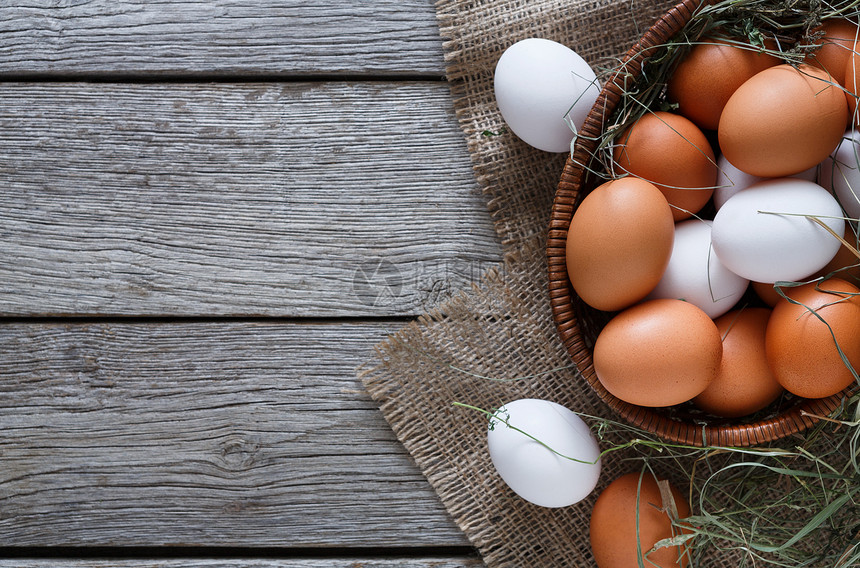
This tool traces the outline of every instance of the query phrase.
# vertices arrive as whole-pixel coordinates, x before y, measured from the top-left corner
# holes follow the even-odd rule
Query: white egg
[[[860,132],[851,129],[846,134],[834,153],[819,166],[819,184],[825,188],[833,191],[849,217],[856,219],[860,216]]]
[[[529,38],[515,43],[506,49],[497,63],[494,75],[494,88],[497,105],[507,125],[521,139],[528,144],[543,151],[560,153],[569,151],[574,132],[571,127],[579,129],[597,98],[599,90],[595,73],[581,57],[565,45],[543,38]]]
[[[799,281],[821,269],[834,257],[841,243],[826,229],[807,217],[815,216],[838,235],[843,235],[845,222],[838,202],[828,191],[815,183],[795,178],[776,178],[759,182],[731,197],[716,214],[712,228],[712,243],[716,255],[727,268],[749,280],[765,283],[780,281]]]
[[[715,190],[713,196],[713,200],[716,210],[719,210],[728,199],[739,191],[767,178],[764,178],[743,172],[730,163],[722,154],[717,158],[718,174]],[[788,177],[803,179],[809,181],[816,181],[817,171],[817,167],[813,167],[809,169]]]
[[[712,221],[692,219],[676,223],[673,248],[668,265],[660,281],[647,299],[665,298],[672,299],[682,299],[699,307],[713,319],[729,311],[737,302],[747,289],[749,281],[726,268],[713,252],[711,240]]]
[[[585,422],[569,409],[551,401],[535,399],[520,399],[504,405],[496,412],[488,431],[488,445],[492,463],[503,480],[517,495],[536,505],[554,508],[567,506],[579,502],[592,492],[598,481],[601,466],[599,447]]]

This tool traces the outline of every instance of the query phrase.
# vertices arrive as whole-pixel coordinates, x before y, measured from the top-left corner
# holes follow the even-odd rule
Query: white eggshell
[[[851,129],[845,135],[842,141],[833,154],[822,163],[819,168],[819,184],[825,188],[833,191],[849,217],[857,219],[860,215],[860,132]]]
[[[767,178],[764,178],[743,172],[730,163],[723,155],[717,157],[718,175],[715,190],[713,196],[713,200],[716,210],[719,210],[728,199],[739,191]],[[816,181],[817,171],[817,167],[813,167],[809,169],[788,177],[803,179],[809,181]]]
[[[661,280],[649,295],[648,299],[664,298],[685,300],[702,309],[713,319],[729,311],[737,302],[747,289],[749,281],[726,268],[713,251],[711,241],[712,221],[692,219],[676,223],[673,248],[668,265]]]
[[[554,402],[536,399],[520,399],[504,405],[497,411],[488,431],[488,443],[491,460],[502,479],[520,497],[539,506],[557,508],[577,503],[591,493],[596,485],[600,474],[600,450],[586,423],[570,410]],[[535,438],[530,438],[510,426],[517,428]]]
[[[574,133],[571,127],[581,128],[599,93],[596,75],[588,64],[577,54],[565,45],[543,38],[529,38],[515,43],[507,48],[497,63],[494,75],[494,88],[497,105],[506,123],[517,136],[529,145],[547,152],[568,152]]]
[[[815,183],[795,178],[776,178],[759,182],[731,197],[716,214],[712,228],[712,244],[717,257],[730,270],[750,280],[765,283],[780,281],[798,281],[809,276],[825,266],[839,250],[840,242],[824,228],[805,216],[816,216],[838,235],[843,234],[845,224],[839,204],[829,192]]]

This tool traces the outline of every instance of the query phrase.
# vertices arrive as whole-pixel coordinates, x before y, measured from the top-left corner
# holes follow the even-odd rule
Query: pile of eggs
[[[570,284],[585,304],[612,315],[594,343],[593,358],[596,376],[611,394],[631,404],[660,408],[690,402],[710,415],[728,418],[744,417],[766,408],[786,391],[807,399],[835,395],[856,381],[854,370],[860,368],[860,261],[856,254],[860,191],[860,132],[856,109],[860,68],[860,34],[856,22],[833,20],[823,23],[821,45],[801,64],[790,65],[736,38],[705,38],[682,60],[665,87],[670,110],[649,112],[624,129],[613,142],[611,179],[589,192],[575,211],[568,232],[566,255]],[[581,500],[595,488],[600,469],[598,445],[576,415],[553,402],[528,399],[502,407],[487,433],[492,461],[505,482],[524,499],[543,507],[563,507]],[[564,45],[536,37],[512,44],[494,70],[497,105],[508,127],[527,144],[548,152],[566,152],[599,94],[597,77],[585,62]],[[589,532],[598,567],[627,565],[676,530],[666,509],[666,495],[671,493],[678,518],[690,514],[688,505],[676,489],[660,492],[653,476],[628,473],[611,482],[596,500]],[[683,566],[678,546],[654,550],[648,558],[661,566]],[[636,516],[638,494],[648,518]]]
[[[822,398],[838,393],[856,381],[852,367],[860,367],[860,310],[858,258],[840,239],[856,245],[860,198],[853,188],[860,188],[860,134],[853,130],[860,55],[854,44],[859,28],[852,22],[831,19],[823,25],[822,45],[802,63],[791,65],[737,38],[709,37],[694,45],[666,83],[667,110],[649,111],[622,130],[612,143],[611,179],[592,190],[577,207],[568,230],[566,257],[570,283],[582,302],[613,316],[597,337],[593,351],[594,371],[606,390],[619,399],[639,406],[666,407],[690,402],[711,415],[729,418],[747,416],[767,407],[786,391],[803,398]],[[528,39],[511,46],[499,60],[495,77],[496,97],[503,117],[514,133],[537,148],[564,152],[597,96],[597,78],[571,50],[550,40]]]
[[[833,21],[825,29],[825,46],[803,63],[792,66],[737,39],[708,38],[694,47],[667,81],[667,98],[676,110],[650,112],[627,127],[613,142],[612,178],[585,196],[570,223],[566,252],[569,279],[579,298],[595,309],[616,313],[596,338],[593,353],[595,374],[609,393],[628,403],[651,407],[667,407],[690,401],[702,410],[721,417],[741,417],[765,408],[785,391],[807,399],[835,395],[856,381],[852,367],[860,369],[860,290],[851,281],[860,261],[840,239],[856,243],[856,225],[850,220],[860,214],[860,201],[851,187],[860,188],[853,117],[855,67],[860,71],[860,54],[853,53],[857,24]],[[761,301],[751,302],[746,291],[752,286]],[[710,203],[714,215],[703,213]]]

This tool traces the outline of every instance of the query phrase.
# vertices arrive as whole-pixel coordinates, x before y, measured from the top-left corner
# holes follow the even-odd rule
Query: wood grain
[[[384,0],[321,3],[308,0],[82,0],[31,0],[0,5],[0,180],[0,465],[0,548],[16,556],[0,560],[0,568],[174,568],[395,568],[483,567],[477,555],[459,554],[469,545],[355,376],[385,335],[476,280],[502,256],[453,110],[432,1]],[[146,550],[170,551],[150,558]]]
[[[92,0],[84,2],[59,2],[48,0],[34,0],[24,3],[3,3],[0,7],[0,75],[63,76],[180,76],[184,78],[204,76],[397,75],[443,77],[444,71],[441,45],[433,3],[422,0],[354,0],[326,4],[309,0],[217,0],[152,1],[142,0]]]
[[[0,327],[0,529],[3,546],[91,546],[396,547],[468,545],[429,485],[403,449],[356,377],[354,370],[370,356],[372,347],[396,326],[383,323],[340,323],[314,324],[217,322],[175,324],[7,324]]]
[[[447,85],[432,82],[169,84],[9,83],[0,90],[0,174],[3,180],[0,214],[0,316],[115,315],[334,317],[417,315],[474,281],[502,258],[483,195],[479,195],[462,135],[457,126]]]
[[[477,556],[432,556],[425,558],[327,558],[323,559],[311,558],[293,558],[286,560],[263,559],[265,560],[242,559],[218,560],[214,559],[152,560],[143,559],[137,560],[78,560],[30,559],[0,560],[0,568],[182,568],[481,568],[485,566]]]

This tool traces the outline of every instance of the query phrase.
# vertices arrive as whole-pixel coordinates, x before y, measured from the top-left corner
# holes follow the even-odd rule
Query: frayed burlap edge
[[[521,141],[507,128],[496,105],[493,82],[495,65],[504,50],[517,41],[531,37],[542,37],[568,45],[587,61],[598,74],[617,65],[621,57],[656,19],[675,3],[670,0],[638,0],[623,2],[609,0],[539,1],[468,2],[457,0],[438,0],[436,6],[446,65],[446,73],[454,100],[455,113],[465,137],[478,183],[488,198],[488,207],[506,251],[517,250],[534,239],[545,237],[553,199],[566,154],[551,154],[534,149]]]
[[[583,413],[604,416],[608,411],[593,392],[579,379],[552,321],[547,292],[545,235],[555,189],[566,156],[549,154],[528,147],[507,130],[495,104],[492,83],[495,61],[510,44],[527,37],[543,37],[567,44],[597,68],[610,66],[671,3],[664,0],[565,2],[492,1],[472,2],[440,0],[436,6],[456,115],[466,140],[478,183],[488,200],[488,208],[505,251],[504,265],[489,272],[481,282],[440,305],[376,347],[376,357],[359,372],[362,381],[397,436],[436,491],[450,515],[481,554],[488,567],[557,567],[593,565],[586,531],[595,494],[578,504],[560,509],[539,508],[520,499],[498,478],[486,449],[486,418],[480,413],[453,405],[460,402],[488,409],[518,398],[547,398]],[[627,468],[619,454],[604,461],[600,487]]]
[[[503,267],[489,272],[479,285],[450,299],[435,311],[426,314],[377,347],[379,363],[361,372],[362,380],[400,440],[435,489],[449,513],[483,557],[488,567],[505,566],[584,566],[592,564],[586,531],[594,496],[581,503],[561,510],[533,506],[513,494],[495,473],[486,448],[487,419],[481,413],[453,405],[457,401],[489,410],[519,397],[549,399],[588,414],[606,414],[606,408],[590,389],[583,389],[551,321],[545,316],[549,308],[543,293],[546,279],[537,239],[517,253],[510,254]],[[619,462],[610,460],[603,465],[606,471],[618,470]]]

